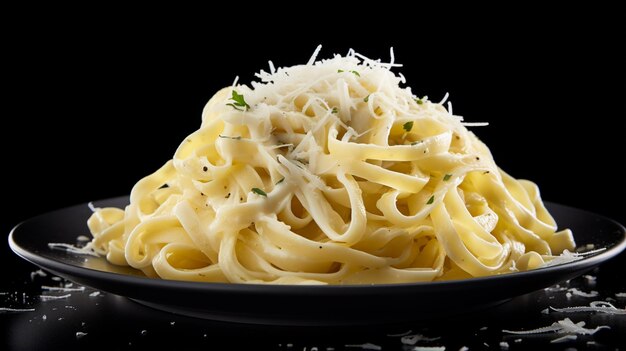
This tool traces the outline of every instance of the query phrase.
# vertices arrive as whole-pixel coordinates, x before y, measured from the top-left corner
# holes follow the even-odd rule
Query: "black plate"
[[[88,235],[86,221],[91,212],[86,204],[66,208],[35,217],[16,226],[9,236],[10,247],[19,256],[55,274],[91,287],[127,297],[154,308],[182,314],[218,320],[251,323],[301,325],[364,324],[408,321],[441,318],[455,314],[473,311],[504,302],[509,299],[578,276],[621,252],[626,246],[626,229],[617,222],[589,212],[549,202],[547,207],[561,226],[571,228],[579,246],[590,244],[606,250],[578,261],[524,272],[454,281],[377,285],[325,286],[262,285],[186,282],[146,278],[131,268],[111,265],[101,258],[71,254],[64,251],[50,249],[47,243],[74,243],[78,235]],[[129,202],[126,196],[95,202],[98,207],[110,206],[123,207]]]

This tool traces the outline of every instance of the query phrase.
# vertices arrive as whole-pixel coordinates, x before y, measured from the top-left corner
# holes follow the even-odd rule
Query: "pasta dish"
[[[201,127],[182,141],[172,160],[134,185],[127,208],[97,208],[87,222],[93,238],[88,247],[114,264],[132,266],[149,276],[177,280],[211,282],[291,284],[361,284],[400,283],[470,278],[541,268],[564,251],[575,248],[571,230],[557,231],[556,223],[544,207],[536,184],[526,180],[517,180],[497,167],[487,147],[467,128],[481,123],[467,123],[453,113],[451,106],[413,95],[403,76],[392,71],[398,64],[371,60],[351,50],[347,55],[317,61],[319,48],[307,64],[276,69],[271,62],[269,72],[261,71],[250,87],[236,83],[216,93],[203,110]]]

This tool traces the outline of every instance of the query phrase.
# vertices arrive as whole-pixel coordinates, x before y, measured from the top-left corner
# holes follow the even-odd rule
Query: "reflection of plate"
[[[556,204],[547,203],[547,207],[561,226],[571,228],[579,246],[593,244],[595,248],[607,249],[574,262],[530,271],[488,277],[454,281],[382,285],[350,286],[307,286],[255,285],[185,282],[146,278],[130,268],[111,265],[101,258],[71,254],[64,251],[49,249],[48,243],[74,243],[77,236],[88,234],[86,221],[91,212],[86,204],[71,207],[35,217],[18,225],[9,236],[9,243],[13,251],[25,259],[51,272],[88,286],[128,297],[151,307],[183,314],[220,320],[256,323],[301,325],[330,324],[357,324],[419,320],[471,311],[497,304],[513,297],[575,277],[616,255],[626,247],[626,229],[616,222],[592,213]],[[125,206],[129,200],[126,196],[96,202],[97,206]]]

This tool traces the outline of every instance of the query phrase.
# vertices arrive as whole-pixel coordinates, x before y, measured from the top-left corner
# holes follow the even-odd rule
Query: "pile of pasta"
[[[527,180],[516,180],[497,167],[487,147],[466,127],[473,125],[440,104],[414,95],[402,76],[391,71],[399,64],[371,60],[351,50],[347,55],[316,61],[317,51],[307,64],[275,69],[270,61],[270,72],[261,71],[251,86],[234,84],[217,92],[204,108],[201,127],[181,142],[172,160],[134,185],[127,208],[97,208],[87,223],[94,238],[89,247],[115,265],[130,265],[149,276],[185,281],[288,284],[356,284],[401,283],[470,278],[527,270],[544,266],[564,250],[573,250],[575,244],[570,230],[557,231],[557,225],[542,203],[537,185]]]

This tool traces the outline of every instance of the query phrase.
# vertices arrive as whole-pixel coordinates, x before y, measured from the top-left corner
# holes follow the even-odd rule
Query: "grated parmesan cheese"
[[[45,286],[40,287],[44,290],[50,291],[69,292],[81,292],[85,290],[85,287],[74,288],[66,287],[57,287]]]
[[[445,346],[416,346],[412,349],[410,350],[417,351],[445,351]]]
[[[49,301],[56,300],[65,299],[71,296],[71,294],[68,294],[64,295],[58,296],[42,295],[38,296],[40,297],[41,301]]]
[[[583,279],[584,278],[586,279],[588,283],[591,283],[596,281],[596,277],[595,276],[587,275],[583,275]]]
[[[503,341],[499,343],[500,348],[503,350],[508,350],[509,348],[509,344],[505,341]]]
[[[30,280],[33,282],[36,276],[43,277],[47,276],[47,274],[43,271],[40,269],[37,270],[30,273]]]
[[[610,326],[599,326],[594,329],[590,329],[584,328],[586,322],[582,321],[577,323],[572,322],[568,317],[563,320],[557,321],[550,326],[524,331],[519,331],[503,330],[503,332],[511,334],[525,335],[545,333],[550,332],[563,333],[561,334],[570,333],[574,333],[584,335],[592,335],[601,329],[610,329]]]
[[[422,341],[432,341],[440,339],[439,337],[431,338],[426,337],[420,334],[413,334],[415,335],[411,335],[403,336],[401,339],[402,344],[409,345],[415,345],[417,342]]]
[[[618,293],[615,293],[615,296],[618,298],[626,298],[626,292],[622,292]]]
[[[569,341],[576,340],[577,339],[577,335],[567,335],[551,340],[550,343],[561,343]]]
[[[568,250],[564,250],[560,255],[555,257],[549,261],[544,264],[543,267],[548,267],[563,264],[569,263],[583,259],[587,256],[595,254],[606,250],[606,248],[601,248],[599,249],[593,250],[585,252],[571,252]]]
[[[64,243],[48,243],[48,247],[52,249],[58,249],[66,251],[75,254],[89,255],[99,257],[97,253],[92,249],[92,244],[90,243],[83,247],[78,247],[70,244]]]
[[[0,312],[5,312],[3,313],[10,312],[32,312],[36,310],[33,308],[14,308],[0,307]]]
[[[365,350],[382,350],[382,347],[378,345],[370,343],[365,343],[363,344],[349,344],[344,346],[346,347],[355,348],[359,348]]]
[[[593,290],[588,293],[586,292],[584,292],[576,288],[571,288],[567,290],[569,291],[574,295],[584,297],[596,297],[598,296],[598,292]]]
[[[577,306],[571,307],[557,308],[550,306],[551,309],[557,312],[573,313],[576,312],[595,312],[611,314],[620,314],[618,315],[626,314],[626,309],[622,310],[617,308],[608,302],[602,301],[594,301],[590,303],[590,306]]]

